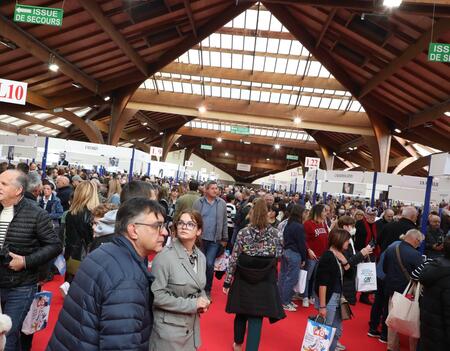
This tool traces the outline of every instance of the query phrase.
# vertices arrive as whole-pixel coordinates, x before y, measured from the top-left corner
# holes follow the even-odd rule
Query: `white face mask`
[[[356,234],[356,229],[357,228],[353,227],[349,230],[350,235],[353,236]]]

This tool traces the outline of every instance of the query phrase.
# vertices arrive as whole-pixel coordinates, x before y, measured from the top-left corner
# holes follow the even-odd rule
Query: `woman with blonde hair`
[[[270,322],[275,322],[285,317],[277,284],[277,259],[282,256],[283,246],[283,239],[279,231],[268,223],[268,209],[264,199],[260,198],[255,201],[250,213],[250,224],[238,232],[229,264],[223,290],[228,296],[226,308],[226,312],[236,314],[234,322],[234,338],[233,351],[241,351],[248,323],[247,341],[245,351],[258,351],[261,334],[262,322],[264,317],[269,318]]]
[[[70,207],[65,219],[65,255],[67,262],[67,269],[66,280],[70,282],[75,274],[81,261],[82,261],[88,252],[88,248],[93,239],[92,219],[92,212],[99,204],[99,200],[97,192],[97,186],[95,182],[89,181],[83,181],[76,187]]]
[[[108,186],[107,202],[116,205],[120,205],[120,196],[122,189],[122,187],[119,179],[118,178],[114,178],[109,181]]]

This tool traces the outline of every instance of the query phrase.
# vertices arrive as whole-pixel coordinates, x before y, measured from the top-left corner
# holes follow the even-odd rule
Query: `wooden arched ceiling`
[[[258,3],[246,0],[199,0],[195,1],[165,0],[132,2],[117,0],[86,1],[76,0],[63,2],[65,14],[62,28],[16,23],[11,21],[16,1],[8,0],[0,3],[0,77],[28,82],[29,90],[26,107],[0,103],[0,129],[15,133],[33,133],[89,140],[107,141],[110,130],[111,104],[122,91],[149,78],[156,81],[156,72],[196,74],[231,80],[250,80],[261,84],[270,80],[273,84],[298,85],[294,77],[241,70],[239,78],[233,70],[189,67],[175,60],[190,48],[202,49],[200,42],[213,33],[298,40],[312,55],[301,59],[320,62],[336,79],[313,79],[303,75],[300,84],[318,89],[342,89],[350,92],[354,101],[359,101],[366,110],[376,110],[383,119],[385,126],[393,135],[388,166],[391,171],[407,158],[415,156],[414,143],[446,151],[450,151],[450,121],[446,112],[450,111],[450,68],[448,64],[427,62],[427,49],[433,22],[433,41],[449,43],[450,39],[450,6],[436,1],[434,8],[430,1],[405,1],[399,9],[387,10],[382,6],[382,0],[269,0]],[[174,133],[198,115],[195,97],[181,97],[174,93],[140,91],[130,100],[137,112],[121,131],[120,142],[144,149],[162,142],[161,133]],[[303,109],[305,114],[303,129],[310,131],[316,141],[336,154],[335,168],[357,164],[366,169],[374,169],[368,139],[373,136],[372,122],[363,113],[346,110],[338,116],[326,110]],[[232,102],[226,103],[207,99],[214,114],[209,117],[219,120],[227,115],[238,115],[242,122],[274,126],[274,121],[285,129],[294,113],[278,104],[249,103],[246,107]],[[288,30],[276,32],[269,30],[248,31],[223,26],[248,8],[269,10]],[[78,123],[67,126],[74,112],[91,107]],[[50,7],[61,7],[61,1],[35,0],[29,4]],[[52,55],[61,67],[58,73],[49,72],[47,65]],[[264,145],[255,143],[252,152],[255,165]],[[288,54],[266,54],[279,59],[294,59]],[[235,140],[228,147],[240,148],[243,144]],[[193,135],[186,135],[178,140],[193,139]],[[249,53],[244,51],[240,54],[261,55],[255,51]],[[253,87],[263,93],[266,87]],[[229,165],[220,164],[231,172]]]

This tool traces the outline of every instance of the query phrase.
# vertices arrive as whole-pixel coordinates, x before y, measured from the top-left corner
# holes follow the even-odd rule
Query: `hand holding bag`
[[[360,292],[377,291],[377,283],[376,264],[373,262],[364,262],[357,265],[356,284],[356,290]]]
[[[47,327],[50,309],[51,300],[52,296],[52,292],[47,291],[43,291],[35,294],[32,303],[23,323],[21,331],[25,334],[30,335]]]
[[[301,351],[328,351],[330,347],[334,337],[336,329],[323,323],[319,323],[318,318],[314,319],[316,320],[308,319],[308,320],[302,344]]]

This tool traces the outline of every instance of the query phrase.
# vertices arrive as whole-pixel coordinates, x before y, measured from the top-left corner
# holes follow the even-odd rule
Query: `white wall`
[[[270,176],[265,176],[267,177],[260,178],[254,181],[253,184],[258,184],[269,183],[273,181],[273,177],[275,177],[275,181],[286,182],[291,182],[292,178],[292,172],[297,170],[297,174],[301,177],[302,171],[300,166],[299,168],[295,168],[277,173]]]
[[[199,171],[203,168],[205,168],[208,174],[213,173],[217,174],[219,179],[234,182],[234,178],[227,173],[224,172],[210,163],[201,158],[194,154],[192,154],[189,160],[193,162],[193,167],[189,169]],[[184,150],[180,150],[178,151],[169,152],[169,153],[166,159],[166,162],[178,164],[183,165],[184,154]]]

